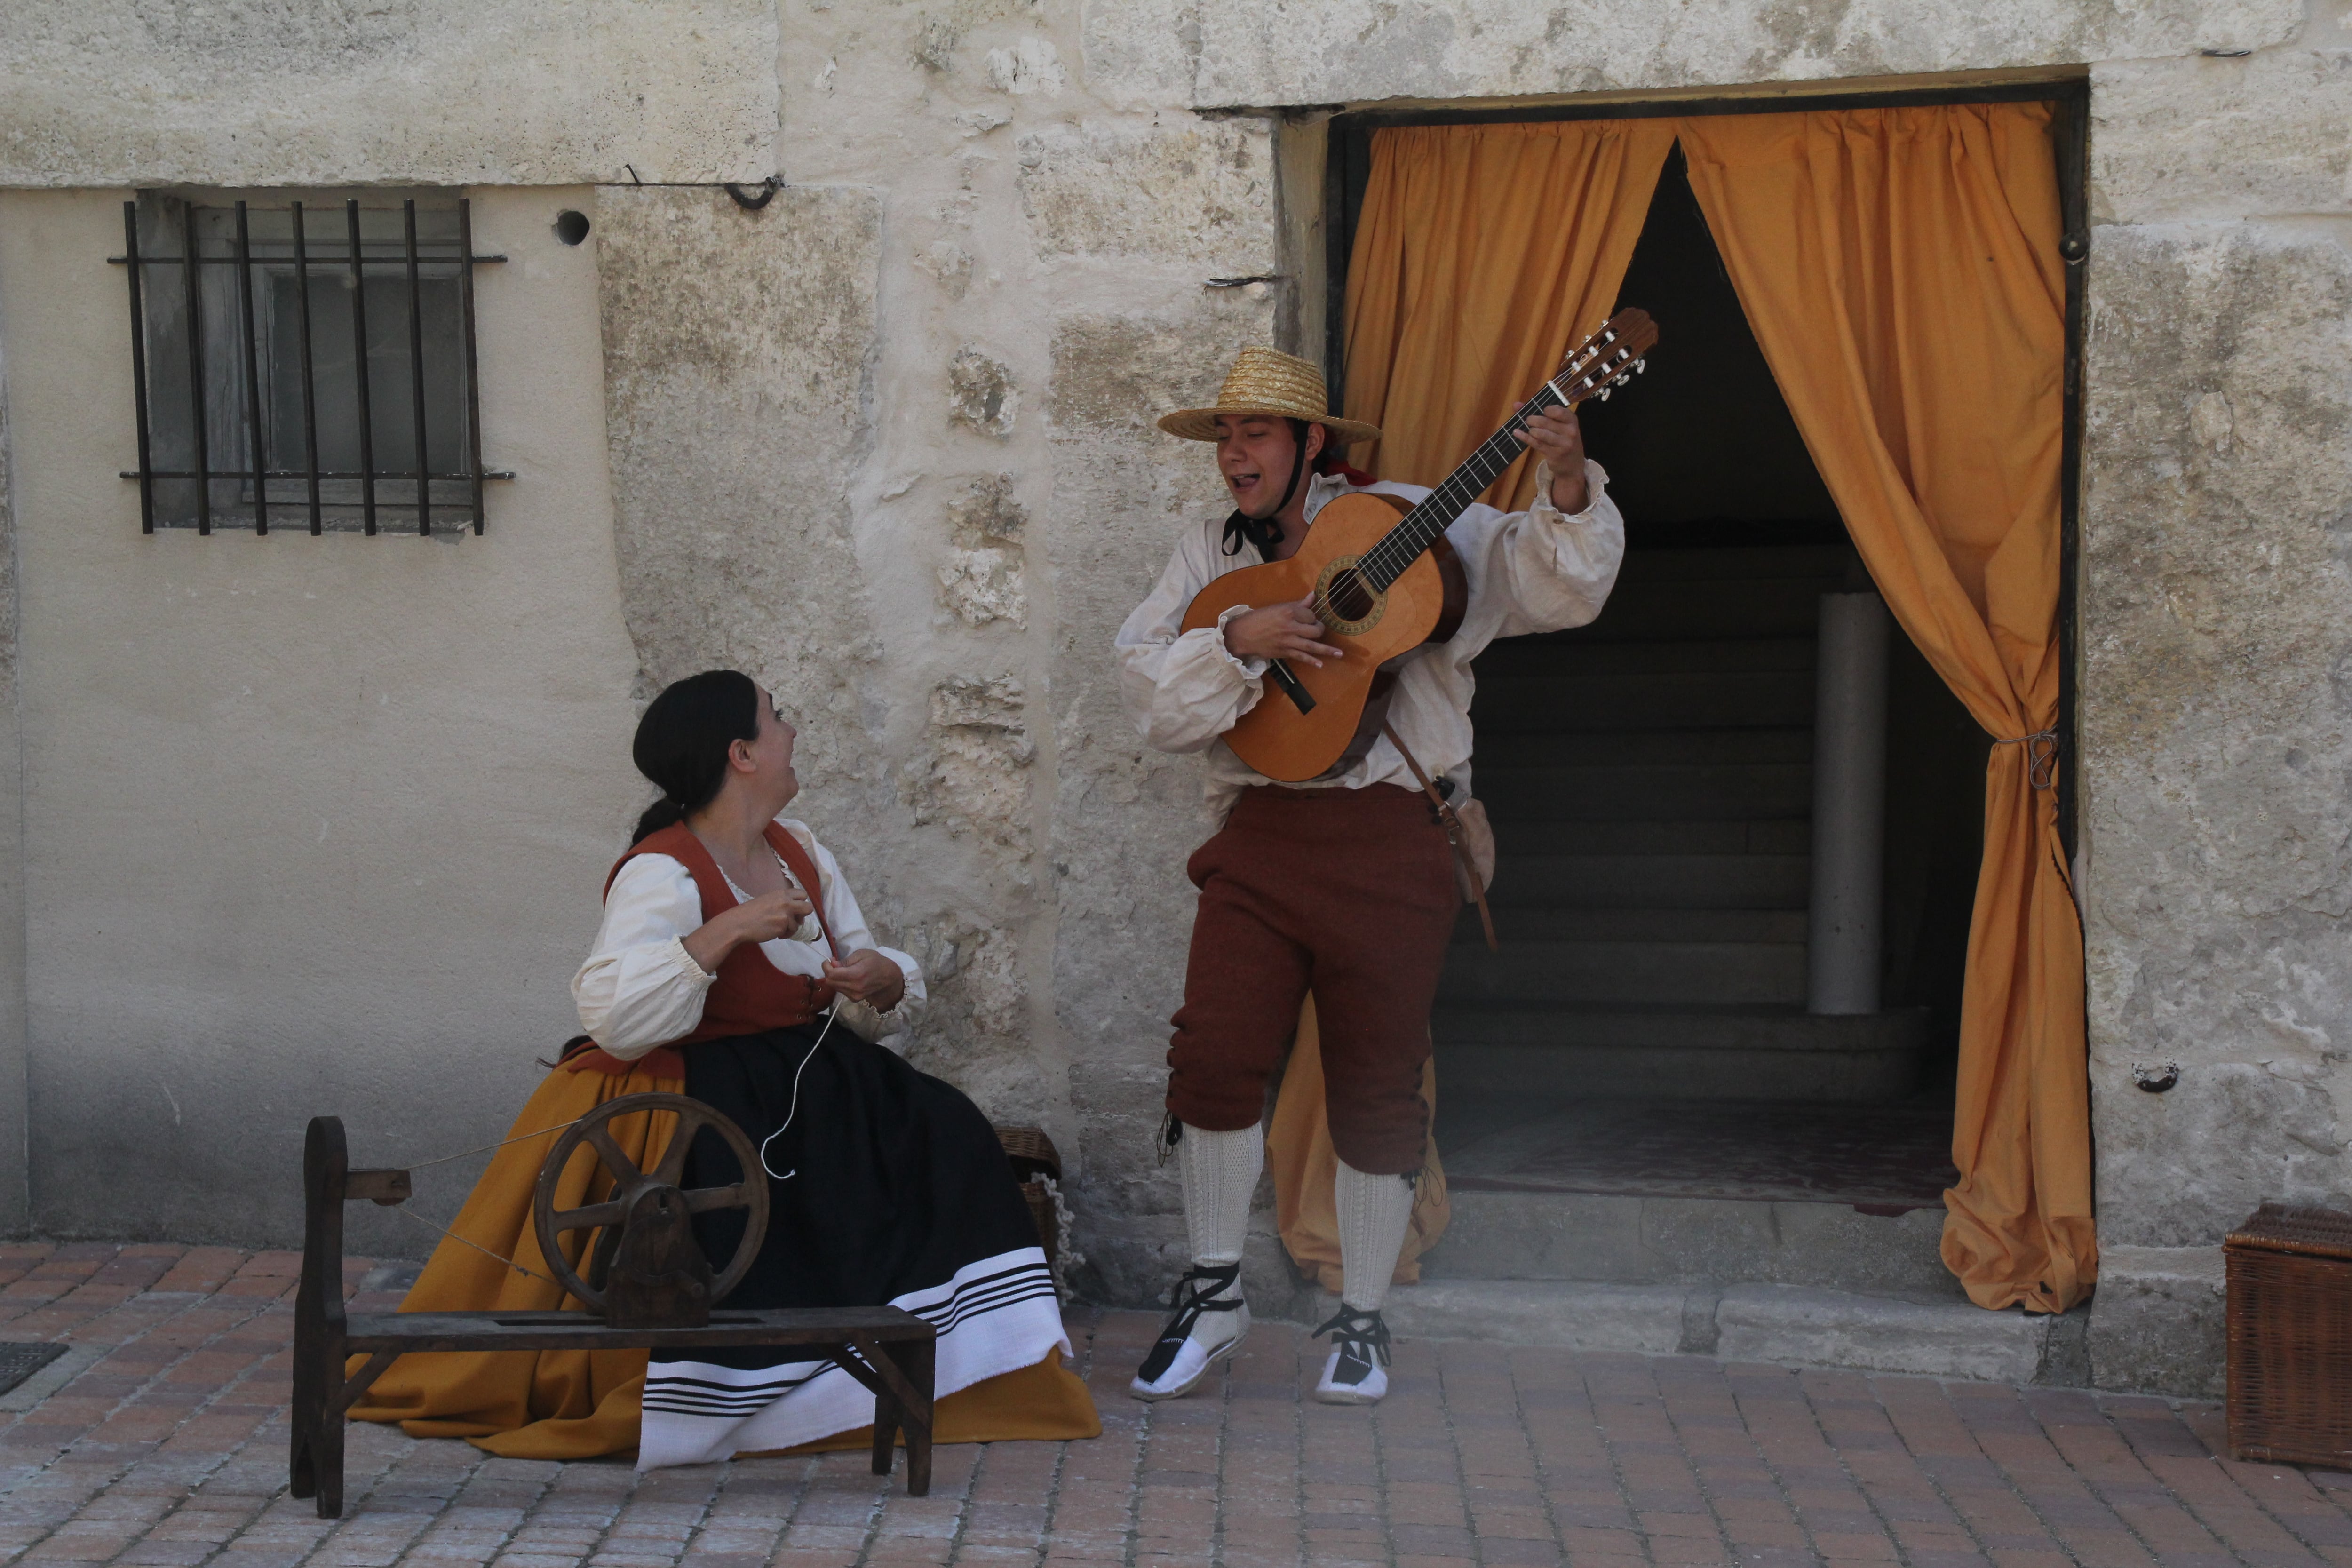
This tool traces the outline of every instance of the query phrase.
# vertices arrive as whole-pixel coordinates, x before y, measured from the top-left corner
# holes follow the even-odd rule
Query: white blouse
[[[1447,774],[1466,789],[1474,739],[1468,714],[1475,688],[1471,661],[1494,639],[1587,624],[1599,615],[1613,585],[1624,549],[1623,521],[1607,492],[1606,471],[1588,458],[1585,468],[1590,497],[1585,511],[1565,516],[1551,506],[1549,468],[1538,464],[1534,504],[1510,515],[1474,502],[1446,530],[1469,582],[1470,596],[1464,622],[1454,637],[1405,667],[1396,685],[1389,720],[1432,775]],[[1267,782],[1234,754],[1221,738],[1263,698],[1265,661],[1235,657],[1223,643],[1223,625],[1183,632],[1181,624],[1192,598],[1216,576],[1261,562],[1254,548],[1231,557],[1223,554],[1222,518],[1186,528],[1165,572],[1118,635],[1117,648],[1124,704],[1146,743],[1165,752],[1208,752],[1206,792],[1213,814],[1221,820],[1245,786]],[[1402,757],[1383,735],[1364,758],[1335,780],[1312,782],[1304,787],[1360,787],[1375,782],[1418,787]],[[1311,479],[1305,511],[1310,521],[1327,502],[1357,489],[1337,475]],[[1418,486],[1380,481],[1368,489],[1417,504],[1431,492]]]
[[[682,940],[704,924],[699,891],[685,864],[667,855],[646,853],[628,860],[613,881],[592,952],[571,985],[583,1029],[613,1057],[632,1061],[693,1031],[700,1020],[706,994],[715,979],[688,953]],[[880,946],[868,928],[834,856],[802,822],[779,817],[777,822],[807,849],[819,875],[824,921],[845,957],[862,950],[877,950],[899,967],[906,978],[905,994],[890,1018],[910,1018],[928,997],[920,967],[909,954]],[[791,936],[761,943],[761,952],[780,972],[819,978],[831,952],[814,916]]]

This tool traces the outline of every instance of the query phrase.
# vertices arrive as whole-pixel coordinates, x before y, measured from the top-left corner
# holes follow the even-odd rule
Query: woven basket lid
[[[2352,1258],[2352,1214],[2326,1208],[2266,1203],[2225,1238],[2225,1246],[2336,1258]]]
[[[1033,1127],[998,1125],[993,1130],[1020,1178],[1025,1181],[1037,1174],[1044,1174],[1058,1182],[1062,1173],[1062,1163],[1057,1150],[1050,1138],[1043,1130]]]
[[[1216,416],[1253,414],[1300,419],[1324,425],[1334,442],[1343,446],[1381,438],[1379,427],[1360,422],[1333,417],[1329,413],[1327,384],[1320,369],[1310,362],[1265,347],[1252,346],[1241,350],[1213,406],[1178,410],[1158,420],[1160,428],[1189,440],[1217,441]]]

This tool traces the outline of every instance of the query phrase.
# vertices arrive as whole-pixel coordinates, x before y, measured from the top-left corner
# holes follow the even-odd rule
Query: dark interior
[[[1539,1120],[1560,1123],[1541,1156],[1515,1157],[1489,1173],[1513,1189],[1784,1197],[1801,1192],[1855,1202],[1923,1207],[1948,1177],[1945,1173],[1960,987],[1981,836],[1981,789],[1988,740],[1899,629],[1891,643],[1883,934],[1884,1009],[1925,1015],[1927,1047],[1906,1087],[1856,1100],[1811,1102],[1765,1072],[1706,1086],[1674,1086],[1643,1079],[1639,1047],[1605,1046],[1606,1026],[1660,1028],[1659,1014],[1703,1026],[1709,1010],[1781,1021],[1801,1011],[1803,868],[1809,775],[1811,608],[1819,593],[1870,586],[1761,353],[1694,197],[1679,149],[1668,158],[1619,299],[1649,310],[1662,330],[1645,374],[1608,403],[1584,405],[1590,449],[1628,521],[1628,559],[1620,594],[1592,627],[1498,644],[1480,658],[1475,789],[1494,809],[1504,864],[1496,883],[1506,953],[1486,955],[1472,921],[1454,951],[1435,1019],[1440,1144],[1475,1189],[1482,1153],[1513,1139],[1530,1147]],[[1678,814],[1590,781],[1610,758],[1745,769],[1748,784]],[[1721,854],[1727,831],[1753,853],[1745,871],[1760,877],[1774,858],[1790,889],[1749,899],[1658,891],[1679,870]],[[1572,889],[1547,895],[1530,882],[1626,878],[1620,908]],[[1707,963],[1737,961],[1721,1001],[1694,1001]],[[1662,858],[1628,860],[1628,847],[1650,841]],[[1738,1114],[1738,1100],[1773,1101],[1769,1114]],[[1594,1071],[1610,1048],[1631,1068]],[[1623,976],[1651,965],[1647,991]]]

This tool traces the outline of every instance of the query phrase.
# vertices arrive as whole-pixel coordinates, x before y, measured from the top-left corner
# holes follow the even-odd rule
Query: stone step
[[[1638,673],[1601,676],[1517,676],[1487,682],[1473,718],[1482,735],[1532,730],[1552,734],[1589,731],[1809,726],[1812,721],[1815,679],[1809,668]]]
[[[1583,642],[1691,638],[1809,637],[1818,632],[1818,596],[1836,586],[1836,579],[1810,577],[1690,579],[1663,579],[1636,568],[1636,574],[1620,578],[1601,616],[1588,626],[1547,637]]]
[[[1644,729],[1618,731],[1582,731],[1573,733],[1526,731],[1478,735],[1476,770],[1482,794],[1486,774],[1496,770],[1531,768],[1707,766],[1811,763],[1814,743],[1809,720],[1804,725],[1779,727]]]
[[[1511,940],[1498,952],[1458,944],[1450,951],[1438,994],[1439,1005],[1575,1004],[1793,1005],[1805,1001],[1807,983],[1806,946],[1802,943],[1594,941],[1543,942]]]
[[[1509,942],[1635,942],[1680,943],[1730,942],[1805,943],[1809,933],[1806,911],[1781,910],[1671,910],[1614,909],[1600,910],[1519,907],[1511,911],[1507,930],[1500,933]],[[1456,942],[1483,944],[1483,931],[1475,911],[1466,908],[1454,933]]]
[[[1816,638],[1811,635],[1801,637],[1756,638],[1695,638],[1631,642],[1558,641],[1533,637],[1500,640],[1479,657],[1476,667],[1480,693],[1486,694],[1496,685],[1539,677],[1574,676],[1598,678],[1637,674],[1733,672],[1763,670],[1812,671],[1816,663]]]
[[[1738,819],[1810,819],[1812,789],[1811,763],[1694,765],[1606,764],[1542,767],[1490,766],[1482,762],[1475,769],[1472,788],[1497,825],[1515,819],[1580,818],[1589,821]]]
[[[1805,818],[1629,820],[1598,821],[1571,817],[1559,819],[1515,815],[1493,819],[1499,856],[1517,858],[1565,854],[1581,856],[1806,856],[1811,848],[1811,822]]]
[[[1496,907],[1790,909],[1807,908],[1811,869],[1810,857],[1801,854],[1633,855],[1521,854],[1498,858],[1489,899]]]
[[[1484,1093],[1576,1092],[1597,1097],[1791,1100],[1882,1103],[1902,1099],[1917,1086],[1928,1045],[1928,1020],[1923,1009],[1853,1016],[1817,1016],[1789,1007],[1482,1006],[1447,1001],[1433,1016],[1433,1031],[1441,1081],[1458,1090]]]
[[[1794,1285],[1743,1283],[1724,1288],[1435,1279],[1391,1290],[1382,1315],[1399,1338],[1462,1339],[1575,1350],[1715,1355],[1725,1360],[2061,1387],[2087,1387],[2091,1370],[2087,1351],[2088,1305],[2058,1318],[1983,1310],[1955,1294],[1874,1294]],[[1318,1307],[1336,1311],[1336,1298],[1318,1292]]]

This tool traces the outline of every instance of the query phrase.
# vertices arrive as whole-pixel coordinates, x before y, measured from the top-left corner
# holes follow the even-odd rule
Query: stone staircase
[[[1843,546],[1634,552],[1604,614],[1588,628],[1499,642],[1479,658],[1475,787],[1495,823],[1500,859],[1492,898],[1503,951],[1486,951],[1474,919],[1464,921],[1433,1017],[1442,1079],[1451,1091],[1523,1095],[1572,1089],[1579,1095],[1870,1102],[1898,1100],[1915,1086],[1926,1041],[1924,1017],[1907,1011],[1834,1018],[1804,1012],[1816,621],[1819,595],[1848,581],[1854,558]]]
[[[1700,1116],[1793,1119],[1860,1142],[1901,1126],[1913,1147],[1948,1137],[1934,1093],[1913,1104],[1931,1040],[1923,1011],[1824,1017],[1806,1013],[1815,644],[1821,594],[1856,587],[1859,563],[1843,545],[1635,551],[1603,616],[1588,628],[1499,643],[1479,658],[1475,788],[1495,821],[1500,858],[1492,900],[1504,950],[1491,954],[1465,913],[1434,1009],[1438,1134],[1449,1177],[1453,1224],[1423,1265],[1423,1285],[1391,1294],[1387,1315],[1400,1333],[1832,1364],[2016,1382],[2084,1382],[2079,1313],[2059,1323],[1973,1308],[1940,1260],[1937,1180],[1880,1203],[1864,1181],[1808,1196],[1803,1169],[1790,1183],[1706,1183],[1713,1145],[1681,1163],[1615,1159],[1609,1127],[1630,1133]],[[1540,1157],[1565,1139],[1579,1156],[1563,1180]],[[1740,1141],[1748,1169],[1775,1146],[1762,1135]]]

